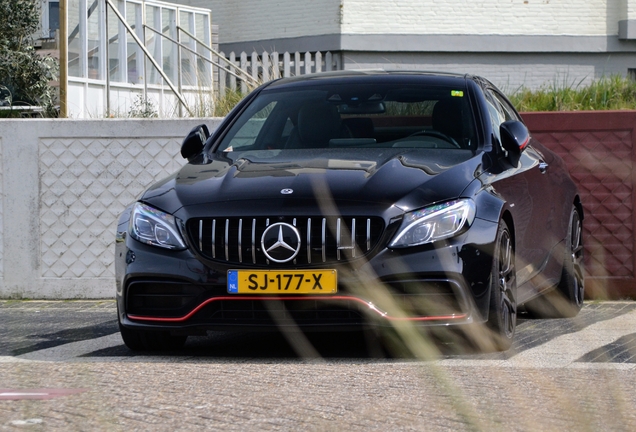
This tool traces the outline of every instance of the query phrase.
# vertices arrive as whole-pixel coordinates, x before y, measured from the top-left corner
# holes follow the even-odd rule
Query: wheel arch
[[[486,325],[491,331],[489,338],[493,348],[498,351],[507,350],[511,345],[514,338],[517,317],[516,284],[515,239],[515,233],[514,224],[511,212],[504,207],[502,211],[498,225],[498,232],[494,249],[489,290],[489,304]],[[507,249],[505,261],[500,261],[500,252],[498,248],[505,244]],[[500,242],[500,235],[507,232],[510,242]]]
[[[506,209],[502,212],[501,218],[507,225],[509,229],[511,238],[512,240],[513,250],[517,251],[516,250],[516,236],[513,218],[511,213]]]
[[[515,228],[512,214],[511,214],[510,210],[505,207],[505,203],[502,203],[502,205],[497,223],[498,224],[502,221],[505,223],[509,231],[512,242],[513,252],[516,251],[515,242]],[[489,283],[486,297],[487,301],[483,302],[479,310],[482,315],[482,319],[485,323],[489,318],[490,313],[491,293],[492,285]],[[492,259],[494,259],[495,249],[495,244],[497,236],[495,236],[495,240],[493,241],[492,248],[489,252],[490,258],[490,266],[492,266]]]

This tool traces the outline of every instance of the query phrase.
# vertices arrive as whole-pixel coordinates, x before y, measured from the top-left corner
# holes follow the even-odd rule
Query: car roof
[[[482,78],[467,74],[462,74],[441,72],[393,70],[346,70],[342,71],[323,72],[278,79],[269,83],[266,87],[268,89],[279,89],[291,87],[299,87],[328,84],[381,83],[394,83],[399,81],[408,84],[421,83],[443,85],[458,85],[460,81],[464,84],[466,80],[471,80],[479,82]]]

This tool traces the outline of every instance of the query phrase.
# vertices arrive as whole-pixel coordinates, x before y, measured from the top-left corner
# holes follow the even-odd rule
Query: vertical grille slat
[[[243,220],[239,218],[238,238],[238,249],[239,263],[242,263],[242,234]]]
[[[308,218],[307,221],[307,260],[310,265],[311,263],[311,218]]]
[[[229,262],[229,226],[230,220],[226,218],[225,229],[224,242],[225,256],[225,260]]]
[[[355,238],[356,232],[356,220],[357,219],[353,218],[351,224],[352,224],[351,229],[351,250],[352,258],[356,258],[356,236]]]
[[[321,233],[322,245],[322,263],[326,262],[326,218],[322,218],[322,229]]]
[[[339,217],[337,220],[336,226],[337,224],[336,231],[336,238],[337,256],[337,260],[340,261],[341,259],[341,220]]]
[[[216,220],[215,218],[212,222],[212,235],[211,239],[212,243],[212,257],[216,259]],[[205,250],[202,247],[201,251]]]
[[[336,238],[337,258],[338,262],[341,258],[341,251],[351,251],[351,258],[355,258],[356,244],[356,219],[352,217],[350,226],[351,227],[347,226],[350,237],[350,241],[349,245],[342,245],[342,235],[347,234],[347,230],[341,226],[341,219],[337,218]]]
[[[252,256],[252,260],[253,264],[256,264],[256,219],[252,219],[252,227],[251,240]]]
[[[263,267],[274,265],[278,267],[312,265],[341,262],[351,259],[356,259],[369,253],[374,249],[384,230],[384,221],[378,217],[367,218],[340,216],[315,217],[258,217],[246,219],[237,217],[221,218],[200,218],[190,219],[186,224],[192,245],[206,258],[223,262]],[[272,224],[280,222],[287,223],[294,226],[299,232],[301,241],[300,252],[293,260],[287,263],[276,263],[268,260],[261,248],[261,238],[266,228]]]

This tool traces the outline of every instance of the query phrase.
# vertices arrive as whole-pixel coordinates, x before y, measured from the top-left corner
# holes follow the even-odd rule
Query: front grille
[[[187,223],[187,230],[192,243],[203,256],[209,259],[238,265],[243,264],[266,266],[276,264],[267,259],[261,248],[261,238],[268,225],[281,222],[295,226],[300,233],[301,243],[300,251],[293,261],[294,265],[317,265],[357,259],[371,252],[378,243],[384,228],[384,221],[379,217],[276,217],[268,218],[260,217],[258,218],[212,218],[190,219]]]

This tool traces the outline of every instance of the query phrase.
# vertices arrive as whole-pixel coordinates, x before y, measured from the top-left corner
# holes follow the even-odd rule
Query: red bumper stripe
[[[365,306],[382,317],[390,321],[436,321],[459,320],[467,318],[467,314],[457,314],[434,316],[402,317],[393,317],[382,311],[374,305],[359,298],[351,296],[295,296],[291,297],[283,296],[226,296],[211,298],[203,302],[189,313],[181,317],[175,317],[169,318],[132,315],[128,314],[128,318],[132,320],[154,322],[183,322],[189,319],[205,306],[216,301],[240,300],[245,301],[253,300],[262,301],[270,301],[274,300],[283,301],[305,301],[310,300],[333,301],[353,301]]]

